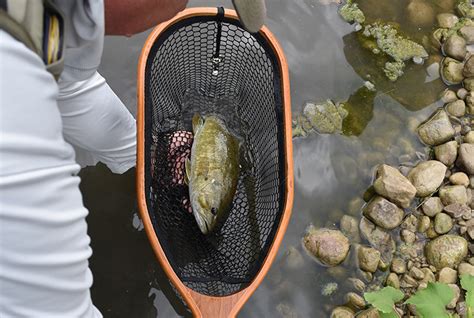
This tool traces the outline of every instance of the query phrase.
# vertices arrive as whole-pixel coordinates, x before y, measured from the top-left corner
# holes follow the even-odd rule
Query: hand
[[[124,35],[129,36],[146,30],[160,23],[170,19],[186,7],[188,0],[104,0],[105,12],[105,35]]]

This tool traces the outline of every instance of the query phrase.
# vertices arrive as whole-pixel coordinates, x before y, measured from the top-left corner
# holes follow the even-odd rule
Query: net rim
[[[292,144],[292,124],[289,73],[286,59],[283,51],[275,36],[267,27],[263,26],[259,33],[268,43],[278,59],[281,77],[281,83],[283,114],[285,160],[284,164],[285,176],[284,184],[286,192],[284,206],[281,219],[276,232],[274,238],[260,269],[250,284],[239,292],[225,296],[209,296],[201,294],[185,286],[173,269],[168,260],[154,229],[148,210],[145,182],[145,112],[145,76],[148,57],[156,40],[169,28],[180,21],[201,16],[216,16],[219,10],[215,7],[188,8],[171,19],[155,27],[146,40],[141,52],[138,64],[137,77],[137,148],[136,179],[137,197],[139,210],[148,239],[157,258],[167,277],[176,288],[196,317],[206,316],[205,312],[214,313],[221,312],[223,317],[236,315],[247,300],[260,284],[270,268],[277,254],[291,217],[294,195],[293,149]],[[226,8],[224,13],[226,18],[238,21],[237,12]]]

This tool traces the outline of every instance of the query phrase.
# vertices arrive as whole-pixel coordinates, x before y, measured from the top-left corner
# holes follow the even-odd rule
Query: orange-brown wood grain
[[[275,237],[261,268],[250,285],[246,288],[232,295],[221,297],[213,297],[200,294],[186,287],[180,280],[169,263],[155,232],[149,215],[146,202],[145,172],[145,158],[145,74],[146,64],[151,47],[160,34],[170,26],[178,21],[195,16],[213,16],[217,14],[217,8],[195,8],[185,10],[170,20],[157,26],[150,34],[142,50],[138,66],[137,91],[137,174],[136,181],[139,210],[148,238],[157,258],[171,282],[177,289],[193,313],[194,317],[211,318],[218,318],[235,317],[248,299],[263,280],[276,256],[290,219],[293,202],[293,194],[294,190],[291,110],[290,92],[288,66],[283,51],[272,33],[265,26],[259,31],[268,41],[279,60],[283,98],[284,124],[285,129],[284,136],[284,143],[286,155],[285,168],[286,177],[285,181],[286,193],[284,210]],[[232,10],[224,10],[227,18],[238,19],[236,12]]]

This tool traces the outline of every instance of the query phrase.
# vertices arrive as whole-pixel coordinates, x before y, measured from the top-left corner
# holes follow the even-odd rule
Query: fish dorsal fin
[[[186,158],[185,161],[185,171],[184,180],[187,185],[189,185],[189,182],[191,174],[191,163],[189,158]]]
[[[204,124],[204,120],[202,116],[196,113],[193,117],[192,121],[193,133],[196,134],[199,128]]]

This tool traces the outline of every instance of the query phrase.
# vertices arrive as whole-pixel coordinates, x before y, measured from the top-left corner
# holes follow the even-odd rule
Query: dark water
[[[240,313],[239,317],[280,317],[282,312],[294,311],[300,317],[328,317],[326,305],[343,303],[342,294],[346,273],[329,273],[302,252],[300,240],[310,222],[317,226],[335,226],[343,213],[359,214],[358,209],[352,208],[371,182],[374,167],[381,162],[398,164],[400,155],[423,152],[423,147],[416,139],[412,131],[417,122],[421,121],[437,106],[433,104],[443,85],[424,70],[439,57],[434,53],[424,66],[416,66],[409,62],[408,75],[396,85],[375,77],[378,91],[368,103],[354,105],[354,113],[363,123],[357,133],[351,136],[335,135],[315,135],[294,141],[295,181],[295,201],[292,218],[278,257],[268,275]],[[82,187],[85,203],[91,212],[88,219],[94,253],[91,260],[91,267],[94,275],[93,300],[106,317],[179,317],[186,312],[172,291],[155,259],[137,215],[133,170],[123,175],[113,175],[103,165],[82,170]],[[338,101],[346,100],[362,86],[370,73],[371,55],[360,49],[352,33],[354,28],[340,19],[335,5],[322,5],[316,0],[268,0],[268,25],[280,41],[288,60],[291,76],[293,112],[300,112],[306,101],[322,101],[329,98]],[[135,115],[135,87],[137,58],[147,34],[142,34],[129,38],[107,38],[101,71],[118,95]],[[371,8],[372,15],[400,22],[403,30],[415,38],[422,39],[431,26],[422,29],[409,23],[404,12],[408,1],[378,0],[358,1]],[[342,289],[332,297],[321,296],[321,286],[329,282],[337,282]],[[224,5],[230,8],[230,1],[196,1],[189,5]],[[287,256],[289,248],[293,253]]]

